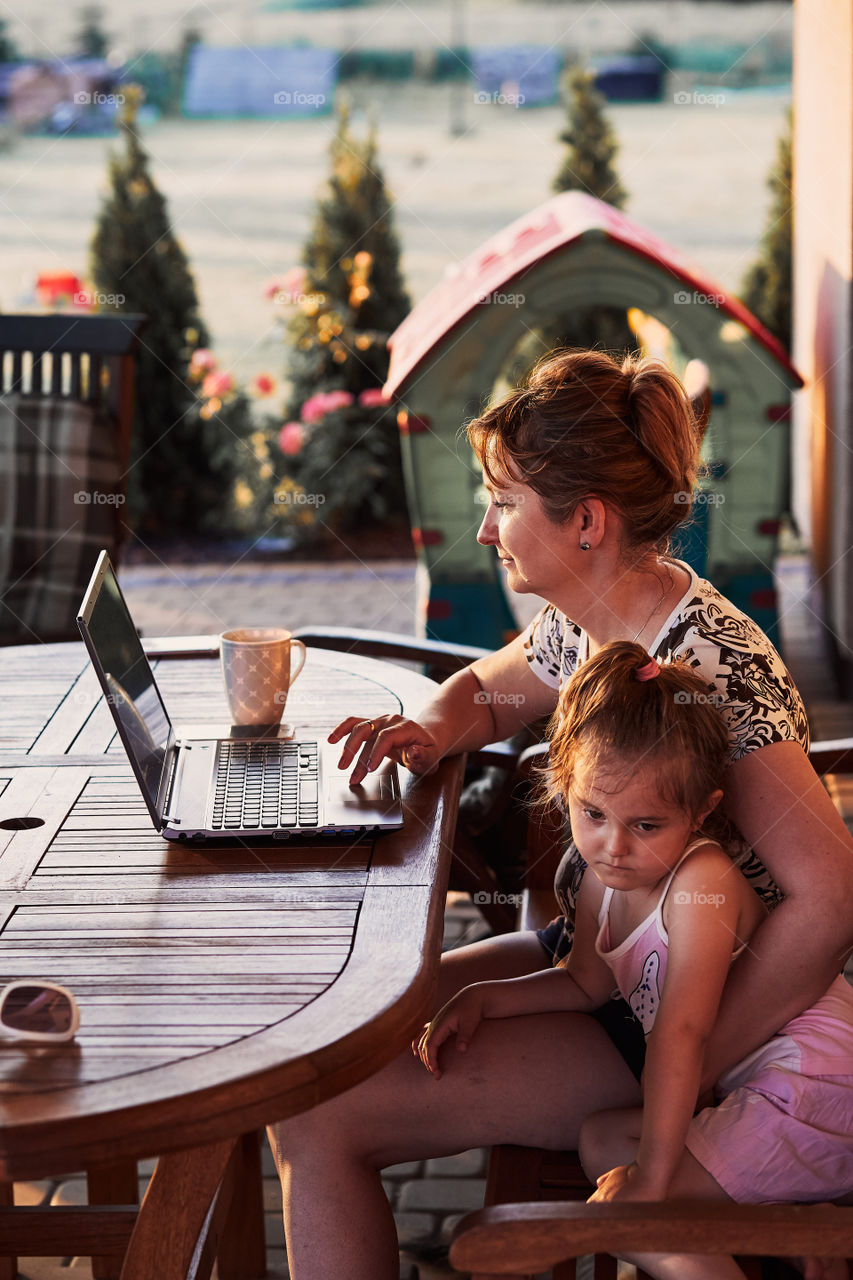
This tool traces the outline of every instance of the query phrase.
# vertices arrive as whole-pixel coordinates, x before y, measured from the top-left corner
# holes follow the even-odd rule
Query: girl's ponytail
[[[729,760],[729,733],[718,706],[723,699],[684,663],[658,664],[639,644],[619,641],[607,644],[592,658],[581,665],[562,692],[549,728],[550,754],[544,780],[548,798],[565,805],[579,759],[595,773],[618,774],[620,767],[653,766],[662,791],[674,806],[697,814],[710,794],[719,788]]]

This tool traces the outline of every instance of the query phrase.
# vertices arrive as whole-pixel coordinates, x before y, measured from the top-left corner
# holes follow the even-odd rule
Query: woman
[[[601,352],[567,352],[552,357],[535,370],[527,385],[469,425],[469,438],[481,463],[490,503],[477,540],[496,549],[512,590],[539,594],[550,603],[520,638],[446,681],[415,722],[399,716],[343,721],[331,738],[344,743],[341,762],[356,782],[388,756],[425,773],[444,755],[479,748],[556,709],[559,689],[583,660],[611,640],[637,641],[660,661],[683,657],[715,686],[732,744],[725,784],[727,816],[744,840],[742,868],[768,902],[778,902],[734,967],[705,1056],[703,1088],[819,998],[837,972],[851,941],[849,896],[853,890],[851,838],[806,758],[807,726],[801,701],[778,655],[761,631],[685,565],[662,554],[669,536],[689,515],[699,448],[690,404],[677,379],[657,363],[630,358],[619,365]],[[484,1025],[463,1057],[445,1045],[442,1062],[451,1067],[436,1083],[409,1051],[356,1088],[270,1131],[283,1185],[289,1263],[294,1280],[389,1280],[398,1275],[397,1237],[378,1171],[391,1164],[500,1143],[573,1148],[583,1119],[596,1110],[640,1105],[641,1051],[633,1034],[623,1043],[624,1021],[563,1012],[495,1020]],[[563,917],[542,934],[507,934],[445,956],[436,1008],[468,983],[534,973],[570,948],[574,898],[584,867],[571,844],[556,877]]]

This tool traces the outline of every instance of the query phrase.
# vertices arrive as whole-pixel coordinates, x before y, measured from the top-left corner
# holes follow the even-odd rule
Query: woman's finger
[[[428,740],[420,726],[411,721],[402,721],[395,717],[396,722],[387,723],[372,721],[363,729],[357,728],[350,737],[351,742],[358,734],[362,741],[361,750],[350,779],[351,784],[357,784],[370,772],[377,768],[385,758],[402,763],[407,767],[414,765],[413,771],[425,771],[417,768],[414,760],[410,761],[413,751],[418,763],[425,761],[431,747],[434,754],[435,745]],[[370,724],[373,724],[373,733],[370,733]],[[342,755],[342,764],[346,763]]]
[[[340,767],[346,768],[361,747],[375,738],[379,726],[385,718],[372,719],[368,717],[351,718],[338,728],[342,731],[339,735],[337,730],[333,731],[338,739],[346,731],[348,735],[343,745],[340,761]]]
[[[363,717],[350,716],[340,723],[332,730],[327,739],[330,743],[334,743],[338,741],[347,734],[357,725],[363,722]]]

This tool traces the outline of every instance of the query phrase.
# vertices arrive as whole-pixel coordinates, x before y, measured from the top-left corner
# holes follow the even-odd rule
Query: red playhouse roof
[[[588,234],[601,236],[668,273],[680,284],[697,293],[713,296],[715,308],[739,322],[768,352],[798,387],[803,382],[778,340],[765,329],[739,299],[723,290],[718,284],[667,243],[604,202],[582,193],[568,192],[557,195],[510,224],[465,259],[414,308],[390,338],[391,360],[384,394],[391,399],[412,373],[464,318],[488,301],[488,295],[502,290],[536,264]]]

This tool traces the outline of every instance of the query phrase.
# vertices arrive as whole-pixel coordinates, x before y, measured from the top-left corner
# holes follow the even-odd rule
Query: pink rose
[[[202,395],[207,398],[227,396],[234,388],[235,384],[233,376],[229,373],[224,371],[210,372],[205,378],[202,384]]]
[[[326,393],[325,399],[327,412],[332,412],[340,408],[348,407],[354,403],[354,397],[351,393],[344,390],[337,390]]]
[[[307,282],[307,273],[305,267],[297,266],[288,270],[283,276],[273,278],[264,289],[264,296],[269,299],[285,303],[297,301],[306,294]]]
[[[341,408],[347,407],[354,403],[354,397],[350,392],[340,390],[327,392],[318,392],[303,403],[300,413],[301,420],[306,423],[317,423],[327,414]]]
[[[214,371],[217,367],[217,360],[213,352],[208,349],[198,348],[193,353],[190,362],[190,372],[197,375]]]
[[[386,406],[391,402],[384,395],[381,388],[370,388],[360,393],[358,400],[360,405],[367,408]]]
[[[317,393],[304,402],[301,408],[300,415],[303,422],[308,423],[314,423],[319,422],[326,413],[324,393]]]
[[[279,434],[278,441],[281,452],[287,456],[295,456],[301,451],[305,438],[304,426],[299,422],[292,421],[284,424]]]
[[[253,379],[252,386],[253,393],[261,397],[265,397],[271,395],[276,387],[276,382],[274,378],[267,374],[259,374]]]

